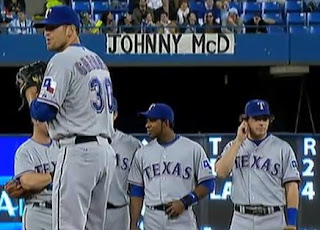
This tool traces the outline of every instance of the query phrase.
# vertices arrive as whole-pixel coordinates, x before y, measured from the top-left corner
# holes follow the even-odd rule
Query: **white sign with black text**
[[[231,34],[107,34],[107,53],[110,54],[233,54],[235,43],[234,34],[230,33]]]

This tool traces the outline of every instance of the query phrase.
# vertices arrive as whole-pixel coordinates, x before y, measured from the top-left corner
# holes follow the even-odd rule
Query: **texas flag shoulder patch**
[[[43,81],[43,84],[41,89],[42,93],[46,93],[44,92],[42,91],[44,91],[48,92],[47,93],[54,94],[57,84],[52,78],[53,77],[47,76],[46,76]]]

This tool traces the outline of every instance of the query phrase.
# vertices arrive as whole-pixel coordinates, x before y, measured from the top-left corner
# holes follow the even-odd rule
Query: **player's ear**
[[[76,33],[76,29],[74,25],[67,25],[66,30],[67,37],[69,37],[73,36],[74,33]]]
[[[241,114],[239,117],[239,121],[240,123],[244,121],[247,121],[248,119],[248,118],[245,114]]]

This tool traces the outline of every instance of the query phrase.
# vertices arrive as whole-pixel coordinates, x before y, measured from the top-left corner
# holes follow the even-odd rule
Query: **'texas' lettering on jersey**
[[[130,165],[129,159],[126,157],[120,157],[122,156],[118,153],[116,153],[116,166],[123,170],[128,170]]]
[[[35,171],[38,173],[48,173],[52,171],[51,169],[50,171],[50,165],[53,165],[54,169],[55,167],[57,162],[53,162],[49,163],[45,163],[35,166]]]
[[[149,180],[153,179],[155,177],[163,175],[170,175],[174,176],[179,177],[186,180],[190,179],[192,174],[192,169],[190,166],[184,167],[181,163],[177,162],[169,161],[164,161],[161,163],[155,163],[151,165],[144,168],[143,172],[145,173]]]
[[[235,165],[236,169],[249,167],[253,169],[259,169],[267,172],[274,176],[278,176],[278,175],[280,171],[281,167],[280,163],[275,163],[269,158],[264,158],[266,157],[252,155],[252,157],[249,156],[251,155],[243,155],[241,156],[237,156],[235,160]]]

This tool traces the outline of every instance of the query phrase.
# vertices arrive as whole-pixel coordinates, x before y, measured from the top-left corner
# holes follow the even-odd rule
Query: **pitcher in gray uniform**
[[[142,143],[136,138],[131,135],[124,133],[117,129],[116,129],[111,138],[112,141],[111,144],[114,149],[116,153],[116,157],[117,161],[116,168],[111,184],[107,207],[108,210],[107,215],[106,230],[117,230],[115,229],[124,230],[129,230],[129,218],[130,220],[129,211],[129,203],[130,199],[128,193],[128,177],[129,171],[134,155],[138,148],[142,147]],[[113,109],[114,121],[116,121],[118,114],[118,105],[117,100],[113,97]]]
[[[174,125],[174,114],[172,109],[166,104],[158,103],[150,106],[149,110],[141,114],[147,118],[146,127],[149,136],[154,139],[136,152],[129,174],[129,182],[131,185],[131,230],[139,229],[137,225],[140,218],[141,208],[144,200],[146,206],[146,210],[144,216],[144,230],[197,230],[196,220],[192,209],[192,205],[213,191],[214,183],[212,169],[203,147],[199,144],[183,136],[177,134],[173,131]]]
[[[26,190],[30,192],[30,197],[25,198],[25,204],[24,213],[22,219],[24,230],[52,230],[52,178],[57,161],[59,149],[55,142],[50,139],[47,129],[47,124],[34,121],[32,137],[22,144],[17,150],[15,156],[15,178],[20,181],[21,186]]]
[[[58,141],[60,149],[53,184],[52,212],[53,218],[53,230],[103,230],[105,226],[105,220],[107,208],[107,198],[116,163],[115,152],[108,142],[113,132],[112,95],[112,84],[109,71],[107,67],[100,57],[80,44],[79,33],[80,22],[77,14],[70,6],[56,6],[47,10],[44,20],[34,25],[39,28],[44,26],[44,33],[48,50],[57,52],[50,60],[47,66],[38,99],[36,93],[36,87],[31,87],[26,90],[26,97],[30,106],[31,116],[35,119],[41,121],[47,121],[49,125],[49,133],[51,138]]]
[[[274,118],[270,113],[269,105],[265,100],[255,99],[250,101],[246,104],[244,113],[241,117],[241,123],[238,129],[236,138],[225,146],[220,158],[217,160],[215,169],[218,177],[225,178],[232,172],[232,189],[231,198],[234,205],[234,212],[230,230],[281,230],[286,229],[295,230],[297,221],[299,197],[298,186],[300,179],[296,157],[294,151],[288,143],[273,135],[267,132],[269,125]],[[284,211],[286,207],[287,218],[285,218]]]

